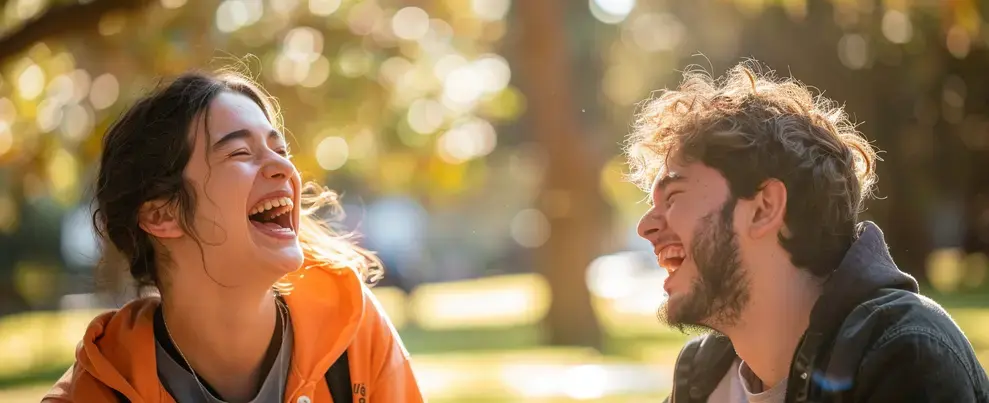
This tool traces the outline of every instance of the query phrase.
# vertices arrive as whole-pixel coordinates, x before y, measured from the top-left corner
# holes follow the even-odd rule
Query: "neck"
[[[791,266],[780,270],[766,270],[760,278],[752,278],[750,293],[751,297],[738,322],[733,326],[723,331],[731,340],[739,356],[762,382],[764,390],[774,387],[787,377],[794,353],[801,337],[808,327],[811,310],[821,293],[820,282],[804,271]]]
[[[163,295],[163,314],[168,331],[174,343],[196,374],[203,378],[227,401],[249,401],[256,393],[262,381],[261,367],[276,325],[277,306],[271,289],[224,288],[211,282],[190,282],[177,278],[172,284],[210,284],[204,287],[170,287]]]

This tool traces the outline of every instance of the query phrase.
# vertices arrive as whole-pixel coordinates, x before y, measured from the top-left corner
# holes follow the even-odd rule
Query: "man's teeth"
[[[286,197],[279,197],[270,199],[260,202],[251,210],[249,215],[253,215],[257,214],[279,207],[286,206],[291,207],[281,213],[291,211],[294,204],[290,198]]]
[[[669,261],[669,259],[685,259],[686,255],[684,249],[681,247],[676,246],[672,246],[666,248],[660,252],[659,258],[660,262],[665,263]]]
[[[681,248],[672,246],[660,252],[660,256],[663,260],[670,259],[678,258],[682,259],[687,257],[687,253]]]

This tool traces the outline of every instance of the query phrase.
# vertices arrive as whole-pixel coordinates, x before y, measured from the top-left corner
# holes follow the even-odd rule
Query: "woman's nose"
[[[281,179],[290,177],[295,168],[290,161],[282,156],[272,152],[273,156],[267,158],[262,170],[264,177],[272,179]]]

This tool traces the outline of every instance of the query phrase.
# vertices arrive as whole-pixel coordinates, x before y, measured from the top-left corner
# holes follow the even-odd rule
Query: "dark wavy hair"
[[[256,103],[275,127],[282,126],[275,101],[247,76],[231,71],[215,73],[191,72],[159,85],[130,108],[111,126],[105,135],[95,189],[94,228],[104,242],[105,253],[101,266],[106,278],[114,278],[119,271],[106,256],[119,255],[140,292],[150,287],[161,287],[162,254],[154,248],[154,239],[139,226],[139,212],[144,202],[160,200],[178,207],[180,224],[185,233],[200,241],[192,224],[196,203],[195,192],[183,174],[192,154],[193,145],[190,133],[197,118],[207,116],[210,103],[221,93],[230,92],[244,95]],[[379,276],[379,262],[374,255],[350,242],[346,236],[337,235],[328,224],[311,217],[316,210],[324,207],[339,208],[336,194],[313,183],[307,183],[304,189],[302,219],[300,223],[299,235],[305,258],[305,267],[354,268],[372,281]],[[291,289],[291,281],[287,278],[274,285],[285,293]]]

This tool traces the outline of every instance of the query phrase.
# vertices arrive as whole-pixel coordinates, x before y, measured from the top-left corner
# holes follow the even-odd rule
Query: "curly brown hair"
[[[753,61],[746,61],[736,66],[721,78],[715,79],[701,69],[687,69],[677,90],[664,90],[644,103],[626,143],[626,153],[631,170],[629,180],[648,192],[654,180],[670,161],[682,163],[699,162],[719,171],[726,179],[733,197],[749,199],[755,195],[768,178],[779,179],[787,188],[786,229],[779,237],[782,246],[790,253],[793,264],[822,277],[834,270],[855,238],[855,229],[864,199],[871,195],[876,180],[875,167],[878,158],[876,151],[850,121],[842,107],[820,95],[815,96],[810,88],[791,78],[783,79]]]

